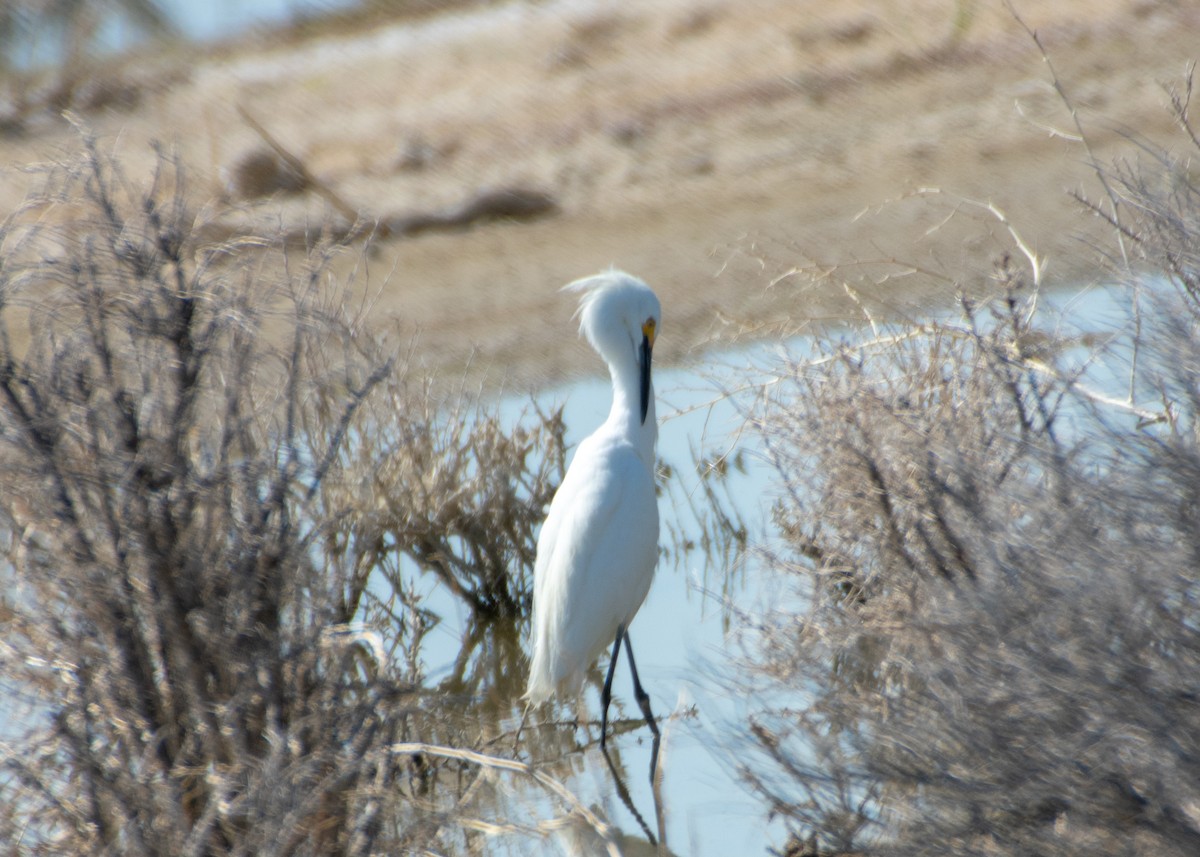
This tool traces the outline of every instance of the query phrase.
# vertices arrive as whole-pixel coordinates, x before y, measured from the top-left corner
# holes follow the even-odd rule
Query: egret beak
[[[649,319],[643,326],[643,338],[640,349],[640,391],[641,421],[643,425],[647,417],[650,402],[651,390],[651,373],[652,351],[655,334],[655,323],[653,319]]]

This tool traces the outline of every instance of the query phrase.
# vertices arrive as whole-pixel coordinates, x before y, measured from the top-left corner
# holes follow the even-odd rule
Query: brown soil
[[[454,374],[482,372],[511,388],[559,381],[580,367],[599,368],[575,336],[570,303],[555,287],[613,264],[639,274],[658,289],[666,310],[659,359],[677,362],[707,343],[741,334],[773,335],[804,320],[854,316],[856,296],[883,312],[984,287],[1008,242],[999,218],[973,203],[993,203],[1047,263],[1048,282],[1099,277],[1110,235],[1069,193],[1102,194],[1069,111],[1036,44],[1002,3],[991,0],[840,0],[667,0],[634,4],[560,1],[477,8],[278,44],[247,42],[209,57],[142,59],[121,67],[120,99],[94,98],[85,121],[135,169],[151,161],[147,140],[176,141],[199,189],[216,197],[239,163],[265,143],[239,110],[256,120],[317,179],[298,192],[251,204],[224,225],[299,228],[337,218],[323,189],[365,215],[402,222],[434,212],[435,228],[379,242],[368,258],[374,317],[404,338],[419,330],[418,355],[434,369]],[[1164,86],[1180,85],[1199,48],[1200,7],[1168,0],[1059,0],[1018,4],[1026,22],[1037,31],[1098,161],[1138,156],[1130,135],[1178,146]],[[480,192],[500,187],[549,194],[557,208],[533,221],[484,220],[438,229],[436,212],[456,212]],[[78,146],[66,123],[47,117],[0,141],[0,163],[16,167],[58,156]],[[6,168],[0,181],[0,206],[11,210],[30,186],[26,172]],[[836,266],[840,273],[815,281],[804,274]]]

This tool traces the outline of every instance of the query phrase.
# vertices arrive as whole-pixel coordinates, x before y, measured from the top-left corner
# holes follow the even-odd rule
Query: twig
[[[1130,263],[1125,240],[1126,231],[1122,228],[1119,199],[1094,153],[1075,106],[1068,95],[1046,50],[1037,32],[1026,23],[1017,11],[1011,0],[1004,0],[1006,7],[1016,22],[1024,29],[1036,46],[1050,74],[1053,87],[1070,115],[1087,156],[1088,163],[1107,195],[1111,209],[1111,220],[1114,225],[1116,238],[1124,269],[1128,271]],[[1135,398],[1135,390],[1141,335],[1141,319],[1138,288],[1134,288],[1131,293],[1131,308],[1134,330],[1128,387],[1128,400],[1132,403]]]
[[[1056,370],[1039,360],[1030,358],[1024,358],[1019,361],[1026,369],[1058,381],[1065,381],[1073,390],[1094,403],[1111,407],[1124,411],[1138,417],[1144,425],[1155,424],[1169,420],[1169,414],[1166,410],[1159,412],[1140,407],[1127,400],[1112,397],[1079,383],[1065,378]]]
[[[1011,0],[1005,0],[1005,5],[1016,22],[1024,29],[1036,46],[1050,74],[1052,86],[1069,113],[1080,141],[1085,149],[1089,163],[1107,193],[1115,218],[1119,207],[1117,195],[1108,182],[1091,147],[1090,142],[1083,128],[1077,109],[1063,86],[1049,55],[1036,30],[1030,27],[1019,14]],[[1124,248],[1122,243],[1122,251],[1124,256]]]
[[[1184,76],[1185,82],[1185,90],[1182,97],[1174,87],[1169,87],[1167,91],[1177,122],[1188,136],[1195,148],[1200,149],[1200,141],[1191,123],[1189,114],[1191,101],[1196,63],[1193,61],[1188,63]]]
[[[621,857],[621,852],[615,838],[613,828],[589,809],[559,781],[521,761],[486,755],[468,750],[414,742],[395,743],[389,748],[392,753],[400,755],[424,754],[437,757],[462,760],[486,768],[510,771],[528,776],[549,792],[557,797],[575,814],[584,820],[606,844],[606,849],[612,857]]]
[[[317,178],[307,167],[303,161],[287,149],[258,121],[248,111],[244,105],[239,104],[236,109],[241,117],[283,161],[299,175],[305,183],[313,188],[333,206],[352,226],[351,236],[359,232],[355,227],[369,221],[326,183]]]
[[[951,197],[960,205],[982,209],[992,215],[1005,229],[1015,244],[1030,264],[1034,286],[1040,286],[1044,267],[1043,260],[1033,251],[1013,225],[1004,211],[990,201],[984,202],[957,195],[936,187],[923,187],[918,189],[916,193],[923,196],[934,195],[943,195]]]
[[[1037,129],[1044,131],[1052,138],[1058,138],[1076,143],[1084,143],[1086,139],[1081,136],[1076,134],[1071,134],[1044,123],[1036,121],[1026,113],[1019,99],[1014,101],[1015,108],[1019,115]]]

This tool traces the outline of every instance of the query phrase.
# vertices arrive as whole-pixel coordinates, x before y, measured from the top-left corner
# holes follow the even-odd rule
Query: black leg
[[[628,634],[624,633],[624,638],[626,650],[631,670],[635,696],[642,714],[653,734],[657,737],[660,733],[650,708],[650,701],[648,695],[641,686],[634,658],[631,644]]]
[[[616,665],[619,657],[621,643],[625,635],[625,629],[623,625],[619,625],[617,630],[609,666],[601,694],[602,712],[600,747],[603,751],[606,746],[606,739],[608,711],[611,699],[611,687]]]
[[[623,635],[632,676],[635,696],[640,709],[647,724],[654,735],[650,771],[650,779],[653,784],[655,775],[660,738],[660,733],[650,707],[650,701],[648,695],[641,686],[633,654],[631,642],[627,633]]]

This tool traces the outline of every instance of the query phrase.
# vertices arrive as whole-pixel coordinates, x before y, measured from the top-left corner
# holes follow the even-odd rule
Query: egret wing
[[[652,474],[631,446],[590,437],[580,448],[553,502],[539,540],[535,577],[534,654],[529,695],[544,698],[563,682],[578,683],[603,649],[612,644],[618,625],[632,621],[652,582],[657,553],[658,514]]]

